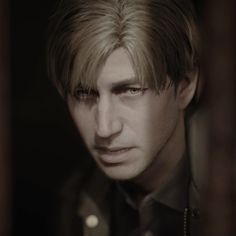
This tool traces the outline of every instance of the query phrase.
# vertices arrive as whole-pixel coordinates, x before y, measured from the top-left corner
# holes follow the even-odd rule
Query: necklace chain
[[[188,214],[189,216],[188,212],[189,214],[189,209],[187,208],[185,208],[184,213],[184,236],[189,236],[188,231]]]

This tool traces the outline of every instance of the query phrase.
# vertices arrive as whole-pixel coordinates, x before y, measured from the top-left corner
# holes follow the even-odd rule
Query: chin
[[[111,179],[116,180],[124,181],[134,179],[139,176],[142,172],[141,170],[135,169],[131,169],[127,167],[121,166],[116,165],[118,166],[101,167],[100,165],[101,170],[104,172],[107,177]]]

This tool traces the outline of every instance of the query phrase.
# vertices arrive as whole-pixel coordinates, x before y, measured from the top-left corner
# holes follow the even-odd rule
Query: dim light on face
[[[102,171],[109,177],[113,179],[124,180],[134,179],[141,176],[145,173],[153,174],[157,171],[164,171],[169,163],[178,161],[179,156],[183,155],[184,150],[183,145],[183,111],[180,107],[176,95],[174,86],[169,86],[159,94],[147,86],[142,86],[135,78],[135,74],[128,56],[124,48],[119,48],[109,56],[97,79],[97,85],[95,89],[88,90],[78,86],[74,96],[68,96],[68,103],[70,112],[75,123],[90,153]]]

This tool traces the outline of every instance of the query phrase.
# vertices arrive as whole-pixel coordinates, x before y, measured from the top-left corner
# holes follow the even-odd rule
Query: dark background
[[[79,165],[79,158],[84,151],[76,131],[73,126],[64,103],[50,83],[47,78],[46,72],[45,51],[48,20],[54,8],[56,0],[43,0],[39,1],[33,0],[13,0],[11,6],[11,89],[12,138],[13,188],[14,203],[13,208],[13,235],[47,236],[48,235],[53,236],[55,214],[57,207],[57,198],[60,187],[66,177],[72,170],[75,166]]]
[[[54,88],[47,79],[46,71],[45,52],[47,33],[47,28],[49,17],[53,11],[58,0],[12,0],[10,5],[11,21],[11,94],[12,133],[11,131],[12,145],[13,183],[13,235],[54,236],[53,231],[56,215],[58,193],[63,182],[72,170],[81,165],[81,157],[85,151],[80,139],[72,123],[65,105]],[[197,1],[198,5],[201,5],[201,1]]]

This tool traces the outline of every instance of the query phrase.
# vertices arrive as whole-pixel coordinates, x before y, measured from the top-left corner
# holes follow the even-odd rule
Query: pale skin
[[[130,181],[143,187],[146,191],[150,192],[160,187],[166,180],[183,156],[185,151],[184,112],[194,94],[196,89],[197,77],[196,73],[189,74],[188,78],[180,82],[176,88],[173,86],[168,86],[159,94],[151,88],[147,86],[141,86],[135,78],[135,74],[126,50],[121,47],[112,53],[108,58],[97,79],[97,84],[96,88],[90,92],[82,88],[78,88],[76,95],[68,97],[68,106],[73,119],[90,153],[100,168],[108,177],[118,180]]]

